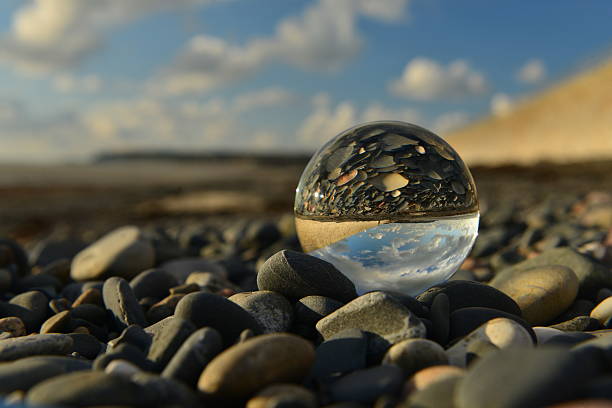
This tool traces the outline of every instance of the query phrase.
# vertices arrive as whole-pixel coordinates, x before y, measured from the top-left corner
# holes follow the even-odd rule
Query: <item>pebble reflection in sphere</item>
[[[384,290],[400,292],[414,296],[434,285],[449,279],[466,258],[476,239],[479,220],[479,209],[475,185],[471,173],[453,148],[435,134],[418,126],[398,121],[381,121],[361,124],[343,132],[324,145],[310,160],[302,175],[297,188],[295,202],[296,228],[304,251],[331,263],[352,280],[360,294],[374,290]]]

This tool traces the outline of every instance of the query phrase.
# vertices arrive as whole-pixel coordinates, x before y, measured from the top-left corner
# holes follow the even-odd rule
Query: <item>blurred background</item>
[[[454,146],[474,171],[485,209],[493,197],[506,200],[525,195],[541,201],[549,192],[584,194],[594,191],[612,191],[612,1],[493,2],[484,0],[265,0],[1,0],[0,11],[0,234],[24,241],[55,231],[107,230],[124,223],[172,222],[178,218],[227,217],[245,213],[272,217],[291,211],[294,188],[307,159],[320,145],[343,130],[363,121],[392,119],[415,123],[433,130]]]

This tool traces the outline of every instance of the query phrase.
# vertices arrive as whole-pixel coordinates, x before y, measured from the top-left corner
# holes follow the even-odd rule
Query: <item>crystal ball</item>
[[[479,210],[476,188],[470,171],[453,148],[437,135],[419,126],[397,121],[378,121],[358,125],[341,133],[322,146],[310,160],[301,177],[297,188],[294,206],[297,234],[304,251],[331,263],[351,280],[360,294],[375,290],[387,290],[415,296],[430,287],[449,279],[466,258],[477,236],[479,220]]]

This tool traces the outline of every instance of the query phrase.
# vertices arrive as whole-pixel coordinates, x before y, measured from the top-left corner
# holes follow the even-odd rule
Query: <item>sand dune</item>
[[[485,118],[445,137],[469,164],[487,165],[508,164],[532,164],[542,161],[549,161],[563,163],[612,158],[612,60],[566,80],[516,106],[506,116]]]

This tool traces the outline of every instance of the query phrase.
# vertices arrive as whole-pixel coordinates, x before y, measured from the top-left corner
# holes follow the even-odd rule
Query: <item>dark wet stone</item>
[[[179,302],[175,311],[175,316],[185,319],[193,323],[196,328],[207,327],[215,328],[222,335],[225,345],[233,344],[238,338],[242,330],[249,328],[257,334],[261,333],[262,329],[255,319],[245,310],[235,303],[222,296],[201,292],[196,292],[184,296]]]
[[[73,317],[71,320],[71,327],[73,331],[77,330],[79,327],[84,328],[92,335],[98,339],[103,342],[107,342],[109,333],[106,326],[99,326],[83,319]]]
[[[17,274],[21,276],[27,276],[30,272],[30,266],[27,254],[23,247],[16,242],[10,239],[6,238],[0,238],[0,248],[6,248],[7,252],[8,264],[16,265],[15,266]]]
[[[366,368],[367,346],[368,339],[365,333],[357,329],[349,329],[339,333],[328,340],[321,343],[317,348],[315,362],[311,373],[312,377],[321,382],[330,382],[337,377],[352,371]]]
[[[89,334],[81,333],[71,333],[67,335],[74,341],[70,352],[75,352],[84,357],[91,360],[95,359],[101,351],[104,345],[97,339],[93,336]]]
[[[555,319],[555,322],[562,322],[567,321],[579,316],[588,316],[595,306],[595,303],[589,300],[583,299],[577,299],[569,308]]]
[[[72,340],[69,336],[62,334],[39,334],[34,335],[0,340],[0,361],[11,361],[30,356],[39,355],[64,355],[70,353],[72,346]]]
[[[70,311],[66,310],[52,316],[43,323],[40,329],[40,333],[44,334],[47,333],[64,333],[69,330],[71,323],[71,318]]]
[[[312,295],[327,296],[344,302],[349,301],[356,297],[355,287],[351,281],[331,264],[312,256],[289,250],[284,250],[275,254],[265,262],[257,276],[257,282],[259,290],[268,290],[277,292],[289,298],[298,299]]]
[[[148,353],[152,342],[152,336],[147,333],[143,328],[137,325],[130,325],[124,329],[118,337],[108,342],[108,344],[111,348],[115,348],[122,344],[129,344],[139,349],[143,353]],[[153,337],[161,335],[163,329],[158,332]]]
[[[514,273],[534,267],[553,265],[561,265],[570,268],[575,274],[579,282],[579,290],[578,297],[587,298],[587,299],[594,298],[598,290],[603,287],[612,287],[612,276],[604,266],[571,248],[566,247],[547,250],[543,252],[538,256],[519,263],[497,274],[500,278]]]
[[[144,313],[127,281],[125,279],[117,277],[111,277],[105,281],[103,288],[103,296],[105,307],[113,317],[113,326],[119,331],[124,329],[131,324],[136,324],[144,327],[147,325]]]
[[[517,316],[521,316],[521,310],[514,300],[504,293],[488,285],[471,281],[450,281],[436,285],[417,296],[417,300],[431,306],[436,296],[440,293],[445,293],[449,300],[449,310],[452,312],[458,309],[469,307],[485,307],[500,310]]]
[[[597,330],[601,327],[599,321],[588,316],[578,316],[574,318],[567,321],[556,324],[549,327],[564,331],[588,331]]]
[[[47,379],[60,375],[76,371],[81,371],[88,370],[92,367],[90,362],[68,357],[52,356],[36,356],[23,358],[9,363],[0,364],[0,394],[4,395],[17,390],[21,390],[27,392],[30,388]]]
[[[199,285],[192,283],[188,283],[190,284],[185,283],[185,284],[180,285],[170,288],[169,293],[170,291],[170,295],[177,295],[181,294],[183,295],[200,291],[200,289]]]
[[[147,357],[155,364],[160,371],[164,369],[167,364],[183,343],[196,329],[194,325],[189,321],[176,317],[154,335]]]
[[[401,368],[390,365],[382,365],[366,369],[359,370],[346,375],[332,384],[330,388],[330,395],[334,401],[347,401],[367,404],[371,403],[383,394],[395,394],[400,391],[404,378]]]
[[[48,304],[49,300],[46,295],[39,291],[30,291],[18,295],[12,298],[9,303],[22,308],[26,310],[17,316],[21,318],[25,324],[28,332],[37,331],[41,325],[47,318]]]
[[[285,407],[306,408],[315,408],[319,406],[316,395],[311,391],[301,386],[292,384],[276,384],[265,388],[259,392],[246,403],[246,408],[281,408]]]
[[[315,353],[311,343],[295,335],[280,333],[273,333],[259,336],[233,346],[227,349],[216,357],[207,365],[198,381],[198,389],[205,394],[221,398],[238,399],[247,397],[267,386],[275,383],[292,382],[300,382],[306,377],[314,360]]]
[[[180,294],[175,295],[170,295],[163,299],[151,305],[146,314],[147,319],[150,323],[154,323],[173,315],[178,304],[178,302],[186,295]]]
[[[58,261],[70,260],[79,252],[86,247],[86,243],[75,237],[56,239],[47,239],[42,241],[32,250],[31,255],[33,255],[33,265],[43,266],[44,267]]]
[[[178,285],[179,284],[176,278],[165,271],[161,269],[149,269],[138,274],[130,281],[130,285],[137,299],[142,299],[146,297],[151,297],[160,299],[163,298],[169,294],[169,289]]]
[[[202,406],[201,402],[196,394],[194,390],[179,382],[172,379],[158,376],[151,373],[139,372],[129,378],[142,387],[142,394],[143,402],[148,406],[168,407],[170,406],[190,408],[198,408]]]
[[[421,338],[426,336],[426,329],[420,319],[394,297],[383,292],[370,292],[348,303],[319,321],[315,326],[324,339],[328,339],[347,329],[356,328],[371,333],[369,344],[369,353],[375,361],[377,357],[381,357],[389,346],[407,338]]]
[[[383,359],[383,364],[390,364],[400,367],[403,371],[406,377],[410,376],[422,369],[436,365],[444,365],[448,364],[449,360],[443,348],[438,343],[425,339],[407,339],[395,344],[388,349]]]
[[[431,339],[443,345],[447,344],[450,331],[450,305],[448,296],[443,292],[436,295],[431,305],[430,316],[432,324],[432,329],[428,333]]]
[[[535,342],[536,340],[535,334],[530,325],[518,316],[495,309],[480,307],[469,307],[456,310],[450,314],[450,331],[449,336],[451,341],[464,336],[477,328],[484,323],[495,318],[502,317],[511,319],[522,325],[530,334]]]
[[[57,292],[61,289],[63,285],[61,281],[53,276],[44,274],[40,273],[42,274],[28,275],[18,280],[16,284],[16,289],[21,292],[29,291],[36,289],[41,289],[52,290]]]
[[[28,392],[26,399],[27,405],[40,406],[56,406],[77,407],[100,406],[127,406],[142,407],[146,406],[143,396],[143,388],[123,376],[111,375],[98,371],[79,372],[62,375],[52,378],[37,385]]]
[[[583,389],[581,393],[584,398],[604,400],[612,400],[612,376],[608,375],[607,376],[595,379],[586,384]]]
[[[52,312],[56,314],[65,311],[70,310],[70,303],[67,299],[63,298],[58,298],[60,299],[53,299],[49,301],[48,305]]]
[[[228,298],[237,304],[252,315],[262,328],[264,333],[285,332],[289,330],[293,321],[294,315],[293,308],[290,302],[283,296],[275,292],[269,291],[261,290],[259,291],[238,293]]]
[[[477,361],[457,387],[455,394],[455,401],[457,408],[529,407],[540,407],[576,398],[582,385],[601,373],[601,367],[593,356],[569,354],[564,348],[546,347],[534,348],[511,348],[492,353]]]
[[[137,347],[127,343],[123,343],[103,354],[98,355],[94,361],[93,366],[94,370],[104,370],[113,360],[125,360],[145,371],[155,371],[156,369],[155,365],[147,359],[144,353]]]
[[[591,334],[580,332],[567,332],[562,334],[556,335],[547,340],[544,344],[549,345],[555,345],[569,347],[573,346],[578,344],[596,338]]]
[[[105,309],[97,305],[91,304],[82,304],[71,309],[71,316],[75,318],[83,319],[95,324],[99,325],[103,325],[107,323],[107,313]]]
[[[297,324],[314,327],[317,321],[328,315],[342,306],[343,306],[343,303],[325,296],[307,296],[296,302],[294,307],[295,313],[295,320]]]
[[[407,406],[419,408],[456,408],[453,397],[456,389],[461,379],[460,377],[448,377],[435,382],[420,390],[416,391],[409,396]]]
[[[214,329],[209,327],[205,327],[197,330],[190,335],[182,344],[165,367],[161,375],[166,378],[171,378],[182,382],[195,389],[200,375],[206,366],[223,348],[221,335]]]

